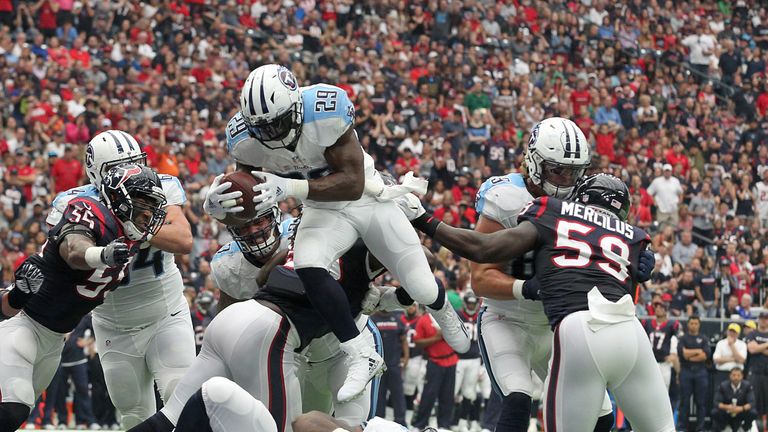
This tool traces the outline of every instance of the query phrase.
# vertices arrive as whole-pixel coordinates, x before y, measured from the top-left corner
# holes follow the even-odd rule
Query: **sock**
[[[407,395],[405,396],[406,402],[406,409],[409,410],[413,410],[414,408],[414,403],[415,395]]]
[[[163,413],[158,411],[146,420],[130,429],[126,432],[173,432],[174,426]]]
[[[30,408],[26,405],[20,403],[10,402],[0,403],[0,431],[15,431],[26,421],[30,413]]]
[[[336,335],[340,342],[346,342],[358,336],[359,332],[351,312],[348,299],[342,287],[324,268],[302,268],[295,271],[301,279],[310,302],[323,318],[332,331]]]
[[[540,402],[539,400],[533,400],[531,406],[531,413],[530,418],[538,418],[538,414],[539,410]]]
[[[175,431],[178,432],[212,432],[210,425],[210,420],[207,414],[205,404],[202,395],[202,389],[198,389],[194,394],[186,403],[180,415]]]
[[[614,416],[613,412],[608,414],[600,417],[599,418],[594,429],[594,432],[610,432],[613,426],[614,422]]]
[[[530,396],[516,392],[509,395],[503,399],[501,413],[498,421],[496,430],[500,432],[527,432],[530,420],[531,400]]]
[[[434,310],[438,310],[442,309],[446,300],[446,293],[444,288],[442,284],[438,281],[437,285],[438,287],[438,294],[437,299],[433,304],[427,305]]]

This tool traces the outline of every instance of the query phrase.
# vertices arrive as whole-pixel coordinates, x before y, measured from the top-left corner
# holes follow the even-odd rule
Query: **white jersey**
[[[517,217],[526,205],[534,199],[527,189],[523,178],[520,174],[512,173],[504,176],[493,177],[484,182],[477,194],[476,201],[476,211],[484,217],[499,223],[506,228],[512,228],[517,226]],[[548,321],[544,312],[542,303],[538,301],[522,300],[509,300],[505,301],[486,298],[483,303],[492,311],[506,316],[510,319],[523,321],[528,323],[548,325]],[[533,273],[533,261],[524,257],[510,263],[508,270],[511,274],[513,267],[518,267],[516,273],[522,272],[529,278]]]
[[[217,287],[232,298],[239,300],[251,299],[260,288],[257,281],[261,272],[261,267],[248,260],[237,242],[233,241],[219,248],[211,262],[211,274]],[[287,219],[279,225],[280,237],[280,250],[287,248],[289,243],[288,238],[292,236],[295,227],[293,223],[294,219]]]
[[[354,125],[355,110],[345,91],[335,86],[323,84],[300,88],[303,102],[303,123],[300,137],[294,151],[286,149],[269,149],[249,135],[241,111],[231,118],[226,129],[227,148],[237,162],[269,171],[284,177],[304,179],[313,179],[325,176],[331,173],[324,155],[326,149],[335,144],[340,137]],[[349,201],[329,202],[319,202],[305,199],[305,205],[316,208],[339,209],[353,203]],[[366,180],[376,176],[373,159],[361,148],[363,155]],[[364,204],[372,198],[364,197],[354,203]]]
[[[755,188],[755,195],[756,205],[758,212],[758,217],[761,219],[768,219],[768,184],[761,181],[756,184]]]
[[[132,259],[129,273],[117,289],[108,293],[103,304],[94,309],[93,318],[103,324],[117,328],[133,329],[143,327],[158,319],[187,307],[183,294],[183,284],[179,270],[174,261],[174,254],[163,251],[153,246],[149,246],[140,250]],[[57,224],[71,199],[82,196],[98,197],[99,193],[94,185],[86,185],[60,193],[54,200],[46,222],[52,226]],[[166,206],[183,205],[186,201],[186,195],[178,179],[174,176],[158,174],[167,201]]]

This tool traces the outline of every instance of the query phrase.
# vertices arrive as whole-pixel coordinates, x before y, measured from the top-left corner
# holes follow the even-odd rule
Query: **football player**
[[[263,403],[255,398],[235,383],[223,377],[214,377],[205,382],[200,389],[186,402],[175,432],[276,432],[277,428],[271,415]],[[396,423],[377,417],[364,422],[348,423],[336,419],[325,413],[315,411],[300,415],[293,423],[294,432],[407,432],[408,429]],[[435,432],[434,428],[427,428],[422,432]]]
[[[158,174],[166,200],[164,211],[168,214],[159,232],[141,247],[121,285],[93,313],[94,332],[108,390],[123,428],[131,428],[156,412],[155,382],[163,400],[167,401],[176,384],[195,357],[195,338],[191,322],[190,312],[183,294],[183,280],[174,259],[174,254],[189,254],[193,243],[191,228],[181,208],[186,201],[185,192],[177,178],[169,175]],[[134,137],[120,130],[107,130],[95,136],[86,147],[85,165],[90,184],[61,193],[55,199],[47,221],[51,227],[58,222],[69,201],[75,198],[97,196],[105,172],[112,167],[128,163],[146,165],[146,155]]]
[[[11,319],[0,323],[0,387],[2,394],[0,405],[0,431],[13,431],[26,419],[37,397],[48,386],[58,366],[64,342],[64,335],[74,329],[82,317],[104,301],[106,295],[116,289],[127,273],[127,265],[143,243],[152,239],[165,221],[165,198],[158,175],[149,168],[133,164],[113,168],[105,172],[98,197],[76,197],[69,201],[60,221],[49,231],[48,239],[40,254],[29,257],[25,263],[38,267],[44,280],[36,294],[28,289],[13,289],[4,295],[2,302],[12,308],[11,312],[22,310]]]
[[[533,264],[539,286],[537,291],[554,335],[554,345],[550,369],[545,384],[545,430],[549,432],[564,430],[590,431],[597,423],[606,388],[611,390],[634,428],[639,431],[674,431],[674,422],[667,392],[644,329],[635,316],[633,297],[636,287],[640,255],[651,240],[643,230],[626,223],[629,206],[629,190],[621,180],[605,173],[587,177],[574,191],[574,203],[546,196],[535,200],[520,211],[517,227],[486,234],[450,227],[417,209],[413,222],[415,226],[455,253],[477,262],[492,262],[517,258],[535,249]],[[516,284],[511,297],[518,299],[532,297],[530,285]],[[421,205],[415,197],[409,201],[418,209]]]
[[[494,389],[504,399],[497,427],[498,432],[526,432],[531,415],[531,396],[538,391],[538,384],[532,376],[532,371],[544,380],[551,355],[552,337],[541,302],[512,298],[513,287],[535,284],[533,269],[532,253],[511,262],[486,264],[470,263],[473,292],[485,298],[485,308],[478,321],[479,339],[485,367]],[[488,179],[477,192],[476,209],[480,215],[476,228],[478,232],[489,233],[516,226],[519,213],[534,197],[551,196],[562,199],[571,193],[577,180],[583,176],[591,160],[590,145],[579,127],[567,118],[547,118],[533,127],[525,155],[523,173],[513,173]],[[596,431],[609,431],[613,423],[612,408],[607,394],[603,406],[603,414]],[[653,259],[653,253],[647,253],[647,259]]]
[[[351,360],[345,385],[339,390],[338,399],[347,401],[362,392],[369,380],[381,372],[384,362],[370,347],[356,325],[341,287],[327,270],[361,237],[369,249],[403,285],[413,299],[426,306],[441,326],[446,341],[459,353],[469,349],[469,338],[454,311],[431,273],[416,233],[407,226],[407,221],[390,200],[397,195],[425,188],[425,184],[407,175],[407,185],[386,186],[375,169],[372,158],[362,149],[354,129],[355,107],[341,88],[324,84],[300,88],[294,75],[286,67],[270,64],[255,69],[245,81],[240,97],[241,109],[229,122],[226,133],[229,152],[243,170],[268,170],[272,172],[252,171],[265,182],[255,186],[254,203],[243,203],[240,191],[226,192],[229,186],[218,178],[211,187],[205,201],[205,210],[219,220],[228,212],[240,212],[246,204],[261,211],[290,196],[304,201],[304,213],[297,234],[295,256],[296,272],[305,284],[308,297],[342,344],[342,349]]]
[[[205,381],[215,376],[223,376],[233,380],[255,398],[267,404],[278,431],[290,431],[292,421],[305,409],[320,409],[350,423],[358,423],[368,418],[372,410],[370,399],[371,386],[366,386],[361,396],[350,401],[340,401],[335,396],[346,375],[345,357],[340,351],[340,344],[308,299],[301,281],[293,270],[292,249],[280,252],[295,224],[278,224],[280,212],[276,205],[256,215],[253,220],[238,226],[228,227],[235,240],[219,249],[212,262],[212,274],[227,307],[218,314],[208,326],[200,354],[179,384],[170,401],[161,411],[131,431],[170,431],[178,423],[183,407]],[[373,350],[380,350],[380,337],[376,328],[361,312],[368,297],[369,283],[385,270],[359,241],[332,266],[333,275],[340,278],[345,291],[345,297],[357,319],[357,325]],[[254,369],[252,364],[261,364],[262,368]],[[378,304],[378,298],[373,298],[372,304]]]

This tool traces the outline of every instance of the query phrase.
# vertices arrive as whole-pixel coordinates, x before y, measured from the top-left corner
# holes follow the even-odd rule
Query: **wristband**
[[[435,234],[438,227],[442,222],[436,219],[432,214],[426,212],[415,219],[411,222],[413,227],[422,232],[423,232],[430,237],[434,237]]]
[[[86,263],[89,267],[93,268],[97,268],[105,266],[101,256],[104,249],[104,247],[90,247],[85,251],[84,258]]]
[[[11,285],[11,288],[7,290],[7,298],[9,306],[14,309],[22,309],[27,302],[34,294],[29,293],[25,293],[18,289],[14,289],[15,285]]]
[[[512,287],[512,291],[514,298],[520,300],[524,299],[523,292],[523,286],[525,282],[525,280],[520,279],[516,279],[513,283]]]
[[[308,197],[309,189],[309,185],[308,180],[291,179],[288,183],[288,190],[286,194],[288,196],[294,197],[300,200],[304,200]]]

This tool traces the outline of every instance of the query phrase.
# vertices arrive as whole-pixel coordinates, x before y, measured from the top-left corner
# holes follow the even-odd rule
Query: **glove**
[[[364,297],[361,303],[361,313],[368,315],[372,314],[376,310],[378,305],[381,298],[381,292],[380,288],[370,283],[369,288]]]
[[[655,266],[655,256],[654,252],[648,249],[644,249],[646,250],[641,251],[639,257],[639,261],[637,271],[637,281],[641,283],[650,280],[652,272]]]
[[[539,300],[541,299],[539,294],[540,290],[540,283],[536,277],[534,277],[525,281],[522,288],[523,298],[530,300]]]
[[[412,221],[425,213],[426,211],[418,197],[411,193],[409,193],[396,198],[395,197],[394,201],[398,206],[403,213],[405,214],[409,221]]]
[[[127,244],[121,238],[112,241],[105,247],[101,250],[101,261],[108,267],[115,267],[125,265],[130,259],[130,250]]]
[[[290,197],[294,197],[303,200],[307,198],[309,190],[308,181],[285,178],[269,173],[257,171],[251,171],[253,176],[261,179],[263,182],[254,186],[253,190],[256,194],[253,199],[257,213],[270,207]]]
[[[232,186],[231,182],[220,183],[225,174],[219,174],[214,180],[207,192],[203,206],[205,211],[214,218],[220,220],[224,219],[227,213],[235,213],[243,211],[245,207],[237,206],[236,200],[242,196],[242,191],[236,191],[223,193]]]
[[[14,274],[15,280],[15,288],[26,294],[33,294],[37,293],[43,283],[44,277],[42,271],[33,263],[26,259],[17,269]]]
[[[409,172],[404,175],[401,185],[386,185],[380,180],[367,180],[365,186],[365,193],[373,196],[380,202],[393,200],[412,192],[420,194],[426,194],[428,183],[426,179],[414,177],[413,172]]]

